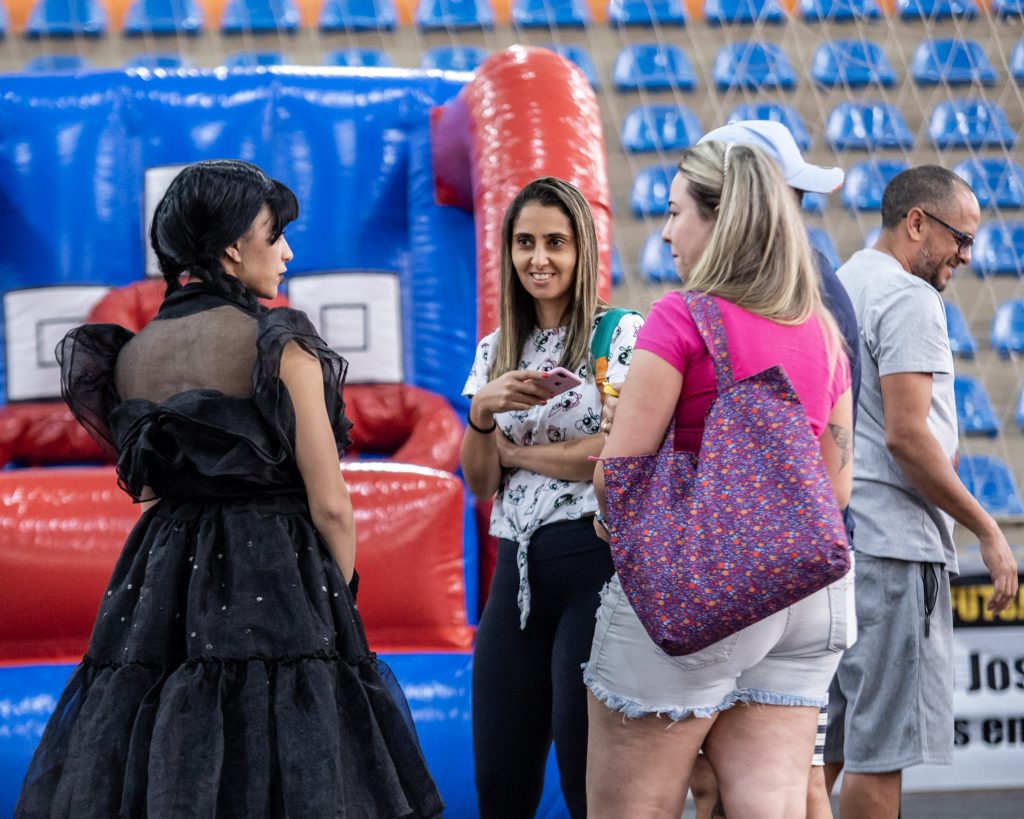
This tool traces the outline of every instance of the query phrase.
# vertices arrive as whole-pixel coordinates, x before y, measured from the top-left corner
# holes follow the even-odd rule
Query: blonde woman
[[[482,339],[463,394],[473,398],[462,450],[462,469],[471,490],[480,499],[495,496],[490,530],[499,540],[497,564],[474,648],[473,715],[475,771],[481,817],[533,818],[541,795],[546,758],[553,736],[565,800],[574,819],[587,816],[585,785],[588,704],[579,668],[588,656],[600,590],[614,572],[608,546],[594,534],[592,518],[597,508],[589,457],[599,453],[604,439],[599,433],[601,398],[589,362],[591,338],[597,321],[608,309],[597,297],[598,257],[595,228],[588,203],[574,186],[555,178],[541,178],[527,185],[508,208],[502,226],[501,327]],[[620,319],[611,341],[609,380],[620,380],[627,369],[641,318],[630,313]],[[559,365],[578,376],[581,385],[555,396],[546,385]]]
[[[585,680],[591,691],[588,772],[589,817],[680,817],[693,764],[702,746],[717,774],[726,814],[739,817],[799,817],[805,815],[808,762],[813,752],[818,714],[843,648],[848,644],[854,615],[845,595],[853,577],[849,577],[695,654],[670,658],[651,641],[614,577],[603,595]],[[774,164],[760,149],[709,141],[685,152],[670,191],[669,216],[662,235],[670,247],[685,289],[711,294],[724,323],[733,370],[737,380],[780,364],[790,379],[811,423],[841,508],[850,494],[852,406],[848,364],[834,319],[821,302],[818,279],[796,203]],[[699,452],[705,414],[717,394],[712,363],[680,292],[672,292],[657,302],[638,338],[633,363],[602,458],[655,453],[674,417],[676,449]],[[605,501],[601,468],[594,475],[599,501]]]

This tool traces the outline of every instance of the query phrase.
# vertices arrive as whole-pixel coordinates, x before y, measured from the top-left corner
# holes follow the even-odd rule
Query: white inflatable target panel
[[[83,323],[93,307],[111,288],[103,286],[76,285],[72,286],[52,286],[8,291],[3,297],[4,335],[6,358],[7,401],[34,401],[60,398],[60,376],[55,354],[57,344],[69,330]]]
[[[288,296],[291,306],[305,312],[326,342],[349,362],[347,383],[402,383],[404,379],[400,281],[397,274],[383,273],[347,272],[296,276],[287,279]]]

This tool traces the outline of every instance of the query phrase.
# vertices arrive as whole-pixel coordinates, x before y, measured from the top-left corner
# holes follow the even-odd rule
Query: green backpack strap
[[[611,308],[600,317],[591,339],[591,356],[594,362],[594,368],[595,380],[599,388],[603,386],[607,379],[608,363],[608,358],[610,354],[612,337],[621,319],[628,314],[642,315],[636,311],[623,308]]]

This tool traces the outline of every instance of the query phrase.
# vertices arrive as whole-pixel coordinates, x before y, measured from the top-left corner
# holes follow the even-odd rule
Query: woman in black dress
[[[30,765],[15,813],[17,817],[339,817],[429,817],[441,814],[441,801],[421,755],[404,699],[368,646],[355,604],[355,533],[351,506],[337,457],[349,440],[342,396],[346,362],[325,345],[303,313],[285,308],[266,311],[256,299],[275,295],[292,254],[282,231],[299,213],[293,192],[247,162],[213,161],[190,165],[175,178],[156,211],[150,238],[168,284],[159,315],[137,335],[115,325],[87,325],[70,332],[58,348],[64,395],[76,416],[116,459],[119,482],[143,507],[102,600],[87,654],[67,685]]]

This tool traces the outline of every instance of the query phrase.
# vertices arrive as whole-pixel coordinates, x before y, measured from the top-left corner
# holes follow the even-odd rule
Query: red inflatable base
[[[139,511],[118,487],[112,467],[27,470],[0,473],[0,661],[15,662],[80,656],[85,651],[99,603],[127,533],[138,519]],[[468,650],[472,644],[473,630],[466,618],[463,552],[463,488],[456,476],[428,469],[384,464],[347,464],[342,467],[353,500],[358,535],[357,567],[361,576],[359,606],[372,647],[391,650]]]

